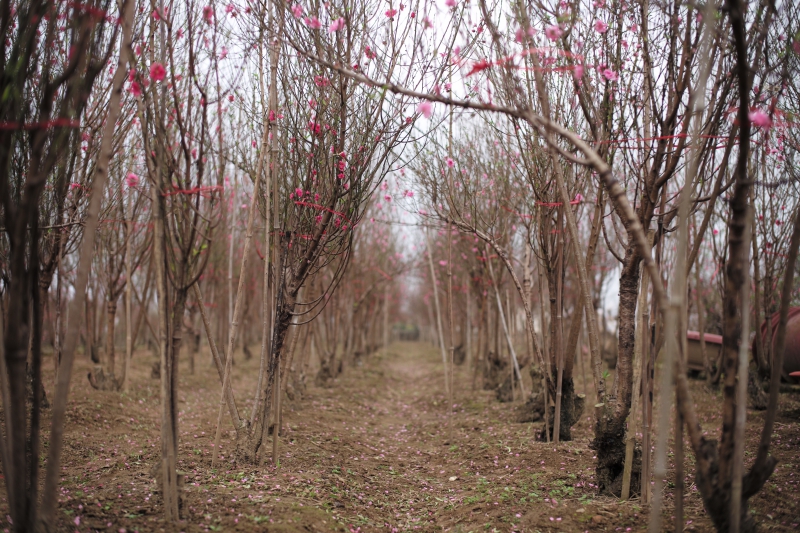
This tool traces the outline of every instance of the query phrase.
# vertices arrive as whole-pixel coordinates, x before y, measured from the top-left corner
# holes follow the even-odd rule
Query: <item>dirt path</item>
[[[226,420],[222,465],[214,471],[210,467],[214,428],[219,398],[219,379],[203,358],[195,375],[181,375],[180,468],[186,475],[182,531],[338,531],[353,532],[450,531],[454,532],[617,531],[646,531],[647,513],[636,500],[626,502],[596,495],[590,421],[585,416],[574,429],[575,440],[556,446],[535,441],[534,432],[540,424],[517,424],[514,406],[498,403],[491,392],[471,389],[471,377],[464,366],[457,368],[455,410],[446,412],[442,364],[437,350],[423,343],[395,343],[386,354],[374,354],[361,366],[349,369],[328,388],[309,387],[302,400],[288,403],[285,413],[285,434],[280,443],[280,468],[267,465],[260,468],[230,462],[226,454],[232,443],[233,430]],[[160,498],[152,467],[160,453],[158,381],[149,377],[152,356],[142,353],[133,362],[133,389],[130,395],[92,390],[86,381],[87,362],[78,362],[67,423],[59,531],[162,531]],[[798,528],[798,480],[800,429],[796,421],[779,418],[775,451],[782,460],[772,484],[756,500],[756,515],[770,530],[787,531]],[[241,414],[247,416],[257,373],[257,361],[238,357],[232,377]],[[691,479],[687,478],[687,531],[712,531]],[[756,439],[762,416],[749,412],[748,440]],[[714,413],[715,397],[707,393],[700,412]],[[786,396],[784,414],[800,407],[796,397]],[[671,501],[667,495],[665,521],[670,521]],[[688,450],[686,472],[693,472]]]
[[[273,495],[308,497],[312,506],[326,511],[337,526],[353,531],[414,531],[531,530],[523,522],[535,522],[546,528],[583,530],[596,514],[587,508],[593,496],[593,467],[583,467],[584,459],[591,463],[591,453],[581,441],[568,444],[558,452],[534,440],[533,426],[513,424],[510,406],[496,403],[489,392],[471,391],[471,378],[464,369],[458,369],[456,407],[452,414],[447,414],[442,366],[435,350],[423,344],[399,343],[392,346],[388,354],[373,356],[365,366],[346,373],[331,389],[313,389],[293,412],[287,413],[289,445],[283,448],[281,470],[284,482],[279,490],[273,483]],[[285,509],[280,513],[273,512],[275,524],[286,522]],[[561,500],[577,501],[577,517]],[[598,525],[608,521],[601,515],[597,516]],[[298,513],[301,522],[308,516]]]

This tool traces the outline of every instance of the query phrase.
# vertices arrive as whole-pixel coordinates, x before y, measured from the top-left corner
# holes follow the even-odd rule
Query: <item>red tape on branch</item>
[[[524,50],[516,54],[513,54],[492,62],[485,59],[473,63],[472,68],[466,76],[468,77],[483,70],[496,66],[504,65],[512,61],[517,57],[522,57],[536,53],[536,54],[543,55],[554,52],[558,55],[566,57],[578,59],[579,61],[583,61],[583,56],[579,54],[575,54],[555,48],[546,47],[548,48],[532,48]],[[551,68],[547,67],[539,70],[545,71],[549,70],[562,71],[574,70],[575,66],[568,66],[564,67],[557,67]],[[516,66],[514,68],[534,70],[528,67],[521,67]],[[457,64],[462,63],[459,60]]]
[[[76,128],[80,126],[79,121],[62,118],[46,121],[26,124],[22,124],[10,122],[0,122],[0,130],[8,131],[25,130],[30,130],[47,129],[59,127],[63,127]]]
[[[312,203],[303,201],[295,201],[294,203],[299,206],[309,207],[320,210],[326,211],[339,216],[352,226],[352,224],[348,217],[344,214],[322,205]]]

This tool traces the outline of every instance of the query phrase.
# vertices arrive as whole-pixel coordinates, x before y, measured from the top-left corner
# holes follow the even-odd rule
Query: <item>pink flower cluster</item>
[[[329,24],[328,33],[333,33],[338,31],[344,28],[346,24],[344,18],[340,17]]]

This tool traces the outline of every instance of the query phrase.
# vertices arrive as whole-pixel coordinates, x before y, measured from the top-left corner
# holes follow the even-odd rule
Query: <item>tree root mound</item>
[[[596,477],[600,493],[620,497],[622,492],[623,475],[626,449],[626,441],[625,420],[614,415],[609,408],[596,422],[595,437],[589,447],[594,450],[597,456]],[[640,493],[641,489],[641,446],[635,446],[634,453],[630,489],[632,495]]]

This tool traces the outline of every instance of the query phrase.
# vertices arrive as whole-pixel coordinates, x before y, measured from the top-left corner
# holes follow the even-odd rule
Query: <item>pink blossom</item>
[[[446,266],[448,264],[446,260],[440,260],[439,262],[440,266]]]
[[[750,111],[748,116],[751,123],[755,126],[761,128],[769,129],[772,125],[772,121],[769,116],[769,115],[759,110]]]
[[[208,24],[213,24],[214,18],[214,10],[212,6],[211,6],[206,5],[203,9],[203,17]]]
[[[455,7],[457,3],[457,0],[445,0],[445,5],[448,7]]]
[[[228,13],[229,14],[234,12],[235,8],[233,4],[230,4],[226,6],[226,13]]]
[[[584,69],[583,65],[575,65],[573,71],[573,75],[576,80],[578,80],[583,77]]]
[[[393,198],[389,195],[385,195],[384,198],[384,199],[386,202],[390,202],[392,199]]]
[[[413,191],[408,190],[406,191],[405,192],[405,196],[409,198],[413,198],[414,194]]]
[[[160,63],[156,62],[150,66],[150,77],[154,82],[158,82],[162,81],[165,77],[166,73],[164,66]]]
[[[713,233],[714,235],[718,235],[719,231],[717,229],[713,229]]]
[[[559,26],[555,25],[551,25],[545,29],[545,33],[547,38],[552,41],[556,41],[563,33],[563,30]]]
[[[386,17],[391,18],[392,18],[397,14],[397,10],[393,9],[390,9],[385,12]]]
[[[228,54],[228,50],[226,47],[222,47],[220,54],[220,59],[225,59]]]
[[[80,187],[80,184],[74,182],[70,184],[70,190],[73,190]]]
[[[333,33],[338,31],[344,28],[345,26],[345,22],[344,18],[339,17],[341,18],[335,20],[330,24],[328,29],[328,33]]]
[[[299,187],[295,189],[295,194],[297,197],[298,198],[302,198],[303,194],[303,190]]]
[[[612,70],[608,68],[607,68],[602,71],[603,78],[604,77],[609,81],[615,81],[619,78],[618,77],[617,73]]]
[[[454,161],[450,158],[448,157],[446,160],[446,162],[447,166],[452,168],[454,165]]]
[[[138,82],[134,81],[132,81],[129,87],[129,91],[134,97],[138,97],[142,95],[142,92],[141,87]]]
[[[318,17],[307,17],[303,20],[309,28],[314,29],[320,29],[322,26],[321,22],[316,18]]]
[[[417,108],[417,112],[421,114],[426,118],[430,118],[432,114],[432,106],[431,102],[427,101],[422,101],[424,102],[420,102]]]
[[[129,172],[126,177],[126,183],[129,188],[132,188],[137,186],[139,182],[139,177],[135,174],[133,172]]]
[[[605,22],[601,20],[597,20],[594,25],[594,27],[595,31],[601,34],[603,34],[607,31],[609,27]]]
[[[293,14],[296,18],[298,18],[302,17],[303,13],[303,9],[302,5],[298,4],[294,4],[291,9]]]

